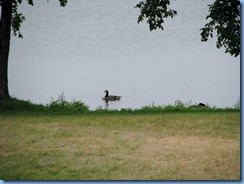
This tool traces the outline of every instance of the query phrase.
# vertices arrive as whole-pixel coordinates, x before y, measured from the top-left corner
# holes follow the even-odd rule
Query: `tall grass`
[[[63,93],[62,93],[57,100],[53,100],[55,99],[53,97],[51,102],[49,103],[51,104],[46,105],[46,108],[48,108],[52,110],[66,110],[71,111],[69,110],[76,111],[80,111],[85,112],[89,111],[89,107],[82,102],[83,101],[78,100],[78,101],[74,99],[73,101],[69,102],[66,100],[65,101],[65,97]]]
[[[41,104],[34,104],[28,100],[28,101],[21,100],[14,98],[10,98],[3,101],[0,101],[0,111],[6,111],[25,112],[51,112],[87,112],[89,111],[89,107],[86,104],[79,100],[74,100],[70,102],[66,100],[64,94],[61,94],[56,101],[53,97],[50,103],[45,105]]]
[[[28,101],[21,100],[14,98],[10,98],[0,102],[0,112],[12,112],[10,111],[19,112],[40,112],[55,113],[59,112],[64,113],[96,113],[101,114],[101,113],[105,114],[110,113],[128,113],[126,114],[135,113],[153,113],[176,112],[213,112],[236,111],[240,111],[240,98],[237,102],[233,107],[223,108],[211,107],[207,106],[203,107],[197,106],[191,106],[190,104],[191,102],[184,104],[182,102],[178,102],[173,105],[156,105],[153,103],[149,105],[143,106],[142,108],[138,109],[125,108],[119,109],[110,109],[99,107],[94,110],[90,110],[88,105],[81,101],[73,99],[71,102],[67,101],[64,94],[61,94],[58,99],[50,98],[52,99],[50,103],[45,105],[41,104],[34,104],[28,100]]]

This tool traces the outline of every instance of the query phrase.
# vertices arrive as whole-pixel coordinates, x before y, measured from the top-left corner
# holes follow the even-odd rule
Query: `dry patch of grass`
[[[132,116],[109,115],[105,116],[46,116],[7,116],[0,118],[0,178],[6,180],[39,180],[43,179],[52,180],[240,180],[240,113],[216,113],[196,114],[192,114],[175,114]]]

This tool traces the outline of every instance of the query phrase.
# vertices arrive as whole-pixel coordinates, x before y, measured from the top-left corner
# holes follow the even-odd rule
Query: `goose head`
[[[106,90],[103,92],[105,93],[105,97],[108,97],[109,96],[109,92],[110,91]]]

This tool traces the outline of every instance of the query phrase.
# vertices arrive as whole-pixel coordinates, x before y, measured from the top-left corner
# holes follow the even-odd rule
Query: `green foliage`
[[[143,107],[139,109],[133,109],[129,108],[127,109],[123,108],[119,110],[111,110],[104,108],[104,109],[100,107],[93,111],[89,111],[90,113],[109,114],[155,114],[172,113],[177,112],[181,113],[194,112],[198,113],[199,112],[238,112],[241,110],[237,108],[218,108],[214,107],[193,105],[194,106],[187,106],[183,104],[179,105],[154,105],[154,103]]]
[[[170,4],[170,0],[145,0],[147,1],[142,1],[135,6],[135,8],[139,8],[141,13],[138,18],[138,23],[142,22],[146,17],[147,21],[148,25],[149,23],[149,27],[150,31],[154,30],[158,28],[163,29],[164,18],[170,17],[173,18],[176,14],[177,16],[177,11],[169,9],[168,11],[168,5]]]
[[[60,4],[60,6],[65,7],[68,2],[68,0],[59,0]]]
[[[19,38],[23,38],[23,36],[20,30],[21,26],[21,25],[25,19],[25,16],[21,13],[18,12],[18,8],[19,6],[22,2],[22,0],[13,0],[12,3],[12,21],[11,26],[13,33],[14,36],[18,36]],[[60,4],[60,6],[62,6],[63,7],[67,5],[68,1],[69,0],[59,0]],[[27,0],[27,3],[32,6],[34,5],[33,0]],[[0,0],[0,7],[2,4],[2,0]]]
[[[89,111],[89,107],[87,106],[82,102],[78,100],[74,100],[71,102],[66,101],[65,98],[64,94],[61,94],[58,99],[59,100],[54,100],[53,97],[51,103],[46,105],[38,104],[34,104],[29,101],[19,100],[15,98],[11,98],[4,100],[0,102],[0,112],[5,112],[3,111],[12,112],[59,112],[87,112]]]
[[[4,100],[0,102],[0,112],[26,112],[55,113],[78,114],[76,113],[83,114],[105,114],[103,115],[110,114],[150,114],[154,114],[171,113],[178,112],[182,113],[189,112],[238,112],[240,111],[240,98],[237,102],[232,108],[220,108],[205,106],[192,105],[188,104],[188,105],[184,104],[172,105],[156,105],[153,103],[149,105],[143,107],[139,109],[123,108],[119,110],[117,109],[113,109],[103,108],[100,106],[94,110],[90,110],[88,106],[79,100],[74,100],[70,102],[66,100],[64,94],[61,94],[56,101],[53,97],[51,102],[45,105],[39,104],[34,104],[29,101],[19,100],[15,98],[11,98]]]
[[[217,48],[224,47],[226,48],[225,52],[230,54],[236,57],[240,54],[240,1],[238,0],[216,0],[214,4],[209,5],[209,13],[210,13],[206,18],[206,19],[210,19],[210,22],[206,24],[204,28],[201,29],[202,42],[203,41],[207,41],[209,37],[213,37],[213,31],[216,30],[217,32],[217,40],[216,44]]]
[[[16,0],[12,2],[12,19],[11,26],[13,33],[14,36],[18,36],[19,38],[23,38],[23,36],[20,30],[22,22],[25,20],[25,16],[21,13],[18,13],[18,7],[21,2],[22,4],[22,1],[21,0],[17,0],[16,2]]]
[[[40,105],[34,104],[29,101],[19,100],[15,98],[9,98],[0,102],[0,112],[7,111],[19,112],[34,111],[40,111],[40,112],[45,110],[45,106],[44,105]]]
[[[240,55],[240,0],[216,0],[213,4],[209,5],[209,15],[207,15],[206,19],[210,19],[210,22],[206,24],[204,28],[201,29],[201,41],[206,42],[209,37],[213,37],[214,30],[218,31],[217,32],[217,40],[216,44],[217,48],[225,47],[225,52],[230,54],[235,57]],[[159,28],[163,30],[163,25],[164,21],[163,18],[171,17],[172,18],[178,14],[176,10],[167,9],[170,4],[170,0],[144,0],[139,3],[134,7],[140,9],[140,14],[137,22],[140,23],[146,18],[149,25],[150,31],[155,30]]]
[[[51,103],[48,105],[46,106],[52,110],[66,110],[71,111],[69,110],[76,111],[80,111],[85,112],[89,111],[89,107],[84,104],[84,103],[80,101],[76,101],[75,99],[71,102],[66,101],[65,98],[64,94],[63,93],[59,96],[58,100],[54,100],[53,97]]]
[[[11,26],[13,33],[14,36],[18,36],[19,38],[23,38],[23,36],[20,30],[21,26],[21,25],[25,19],[25,16],[21,13],[18,12],[18,7],[20,3],[21,5],[22,1],[23,0],[13,0],[12,3],[12,19]],[[28,4],[33,6],[34,5],[32,0],[28,0]]]

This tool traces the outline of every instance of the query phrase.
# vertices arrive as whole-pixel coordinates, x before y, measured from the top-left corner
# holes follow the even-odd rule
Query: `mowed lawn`
[[[185,113],[174,112],[158,114],[112,114],[64,115],[32,114],[26,115],[0,114],[0,179],[5,180],[240,180],[240,112],[217,112]]]

